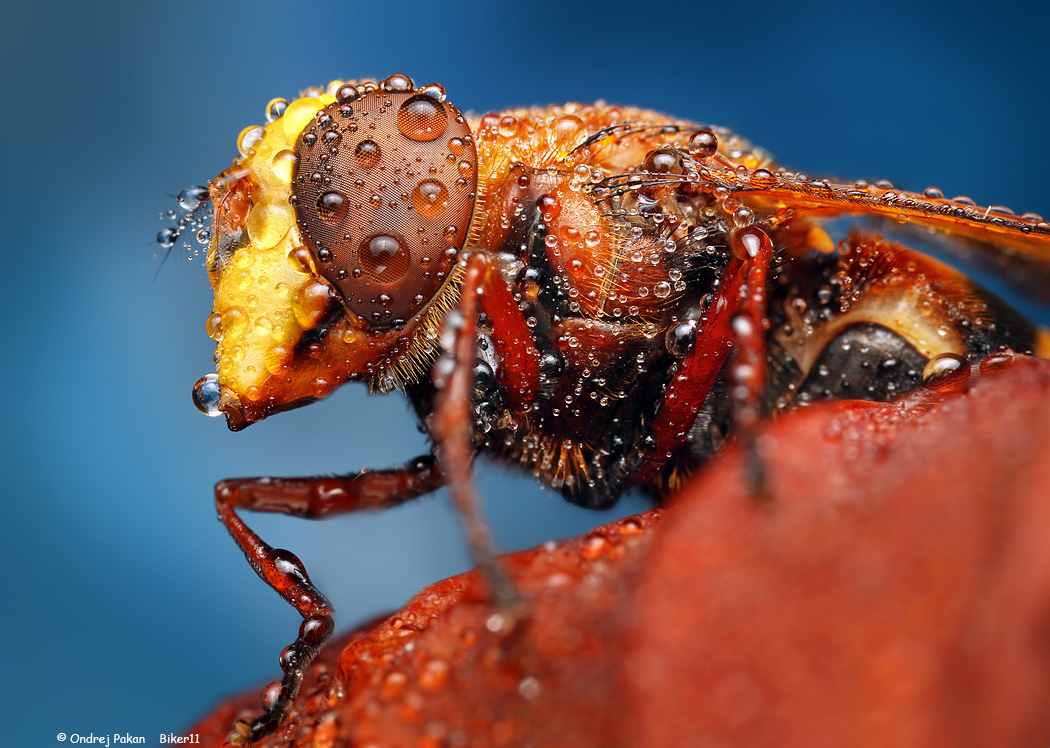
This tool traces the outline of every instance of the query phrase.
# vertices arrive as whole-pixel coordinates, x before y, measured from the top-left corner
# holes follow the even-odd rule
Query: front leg
[[[472,478],[472,464],[474,455],[472,402],[473,372],[478,346],[477,317],[482,310],[493,320],[493,340],[499,361],[497,378],[504,401],[517,414],[526,414],[538,390],[539,355],[512,295],[491,259],[484,252],[474,252],[467,257],[464,284],[458,309],[446,318],[442,344],[446,355],[435,365],[434,382],[438,390],[432,430],[442,469],[453,502],[463,521],[471,551],[490,587],[498,606],[512,615],[518,603],[517,593],[496,557],[491,531],[483,516]]]
[[[330,636],[334,626],[333,608],[313,584],[300,560],[287,550],[271,548],[237,515],[237,509],[280,513],[315,519],[364,510],[378,510],[393,507],[434,491],[443,483],[433,455],[424,455],[399,468],[364,472],[349,476],[302,478],[257,478],[224,480],[216,485],[215,496],[219,517],[258,575],[304,617],[296,640],[283,651],[280,658],[283,677],[263,689],[263,702],[267,712],[249,722],[239,721],[227,741],[235,746],[249,744],[273,732],[281,723],[298,692],[307,667]]]

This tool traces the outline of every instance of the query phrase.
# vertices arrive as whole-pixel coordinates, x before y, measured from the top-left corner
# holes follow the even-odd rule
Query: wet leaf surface
[[[934,403],[913,397],[909,409],[896,404],[834,403],[798,410],[768,425],[759,442],[769,477],[764,501],[749,494],[739,451],[730,450],[681,491],[672,507],[605,525],[584,536],[505,557],[530,608],[519,620],[499,619],[475,573],[461,575],[426,588],[395,615],[345,636],[328,646],[310,670],[290,720],[261,746],[1026,746],[1050,744],[1050,478],[1050,364],[1021,361],[998,372],[970,376],[969,389]],[[193,729],[203,745],[221,745],[235,719],[256,716],[260,699],[255,692],[223,704]]]

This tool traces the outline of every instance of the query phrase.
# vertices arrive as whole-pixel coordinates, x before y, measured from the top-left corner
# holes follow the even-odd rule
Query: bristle
[[[405,353],[394,358],[372,379],[371,386],[373,391],[394,389],[403,390],[408,386],[416,382],[429,371],[439,354],[438,345],[441,324],[445,316],[458,302],[465,271],[462,265],[457,263],[451,270],[448,278],[425,311],[419,324]]]

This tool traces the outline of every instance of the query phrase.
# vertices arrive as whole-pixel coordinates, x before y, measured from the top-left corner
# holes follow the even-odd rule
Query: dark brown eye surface
[[[392,76],[375,90],[354,97],[346,96],[320,111],[300,135],[296,144],[297,166],[293,181],[293,196],[298,227],[320,273],[341,292],[345,306],[377,329],[401,325],[431,300],[453,267],[472,215],[476,190],[477,154],[468,125],[458,110],[443,100],[437,87],[416,90],[406,76]]]

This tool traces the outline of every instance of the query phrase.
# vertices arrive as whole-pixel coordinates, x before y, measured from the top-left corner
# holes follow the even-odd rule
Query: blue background
[[[265,102],[338,77],[385,76],[395,71],[442,83],[460,108],[477,110],[598,98],[657,109],[739,130],[798,170],[847,178],[886,178],[914,191],[932,185],[979,201],[1050,215],[1046,35],[1048,11],[1010,11],[1006,5],[896,3],[853,11],[745,3],[649,3],[594,6],[532,2],[471,11],[436,4],[314,2],[298,12],[288,2],[124,4],[106,2],[7,4],[0,58],[5,104],[0,127],[7,150],[2,187],[4,359],[1,461],[7,564],[2,612],[4,734],[7,745],[52,746],[56,733],[157,735],[186,728],[220,698],[277,677],[277,655],[298,629],[298,616],[256,578],[214,517],[210,486],[228,475],[311,474],[396,464],[426,449],[405,404],[398,397],[370,398],[352,386],[322,404],[276,417],[236,435],[196,412],[190,401],[191,384],[211,369],[212,343],[203,332],[211,295],[200,262],[168,262],[158,276],[157,215],[182,187],[204,183],[229,163],[241,128],[262,122]],[[249,519],[266,540],[298,553],[340,611],[341,627],[401,604],[422,585],[470,567],[458,525],[440,497],[382,514],[315,523],[270,516]],[[566,505],[532,482],[482,465],[480,483],[502,548],[526,547],[612,519]],[[634,497],[618,509],[637,512],[645,503]]]

